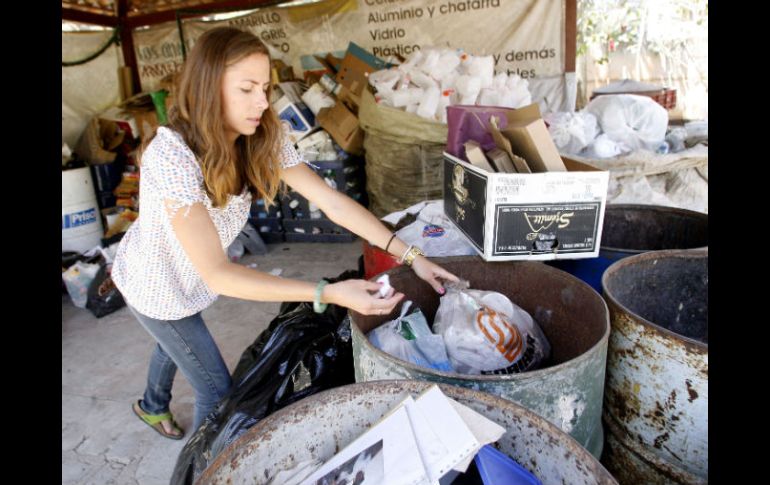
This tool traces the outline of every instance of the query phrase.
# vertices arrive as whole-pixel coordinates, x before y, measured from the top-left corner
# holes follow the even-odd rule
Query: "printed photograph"
[[[384,475],[383,445],[383,441],[380,440],[375,443],[316,481],[314,485],[375,485],[381,482]]]

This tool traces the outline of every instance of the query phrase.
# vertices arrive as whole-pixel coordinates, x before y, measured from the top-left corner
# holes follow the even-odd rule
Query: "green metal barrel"
[[[364,334],[379,325],[396,317],[399,307],[391,315],[367,316],[350,312],[356,382],[395,379],[415,379],[444,383],[477,390],[499,396],[528,408],[569,434],[598,459],[603,449],[602,406],[608,340],[610,329],[608,309],[600,295],[587,284],[568,273],[538,262],[486,262],[478,257],[451,257],[431,259],[461,278],[469,280],[472,289],[499,291],[529,313],[539,324],[551,345],[552,355],[547,366],[538,370],[513,375],[469,375],[437,371],[405,362],[375,348]],[[396,290],[402,292],[422,310],[429,322],[433,321],[439,302],[439,295],[409,268],[399,267],[388,271],[391,284]]]

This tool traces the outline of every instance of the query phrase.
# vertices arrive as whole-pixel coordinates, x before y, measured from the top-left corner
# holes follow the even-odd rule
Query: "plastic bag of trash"
[[[77,261],[61,274],[64,281],[67,291],[71,298],[74,305],[80,308],[86,308],[89,286],[96,276],[100,268],[100,264],[92,264],[79,261]]]
[[[434,322],[434,331],[443,336],[451,363],[457,372],[468,374],[507,374],[524,372],[538,368],[550,355],[550,345],[538,325],[528,313],[513,303],[502,293],[469,289],[469,281],[446,284],[447,293],[441,298]]]
[[[86,307],[93,313],[95,317],[100,318],[117,310],[125,306],[124,298],[112,280],[111,275],[111,264],[103,264],[90,284],[88,291]]]
[[[593,114],[597,119],[602,131],[615,141],[623,143],[633,150],[642,149],[655,151],[664,139],[668,125],[668,111],[650,97],[637,95],[623,94],[619,95],[606,95],[598,96],[587,105],[584,111]]]
[[[631,148],[626,145],[622,142],[618,142],[612,139],[607,134],[602,133],[587,147],[579,154],[584,157],[601,159],[614,157],[631,152]]]
[[[599,130],[597,119],[593,114],[585,112],[578,112],[574,113],[566,112],[557,112],[543,114],[543,118],[548,124],[548,130],[555,143],[560,153],[573,154],[577,154],[587,146],[597,137]]]
[[[403,303],[400,316],[394,320],[386,322],[369,332],[368,337],[371,343],[377,348],[399,359],[424,367],[447,372],[453,372],[442,337],[431,332],[425,317],[421,310],[416,307],[409,313],[412,302],[407,301]]]
[[[262,255],[267,254],[267,247],[256,229],[251,223],[247,222],[235,240],[241,242],[243,247],[251,254],[258,255]]]
[[[428,257],[434,257],[476,255],[476,251],[465,236],[454,226],[444,213],[442,200],[428,202],[419,212],[415,221],[397,231],[396,236],[408,245],[415,245],[421,248]]]
[[[245,248],[243,243],[240,238],[236,238],[233,242],[227,249],[227,255],[229,259],[233,262],[238,262],[245,252]]]
[[[170,483],[174,485],[193,483],[220,452],[263,418],[296,401],[326,389],[354,383],[350,321],[346,319],[347,309],[336,305],[329,305],[323,314],[314,313],[312,302],[283,302],[280,313],[243,353],[233,373],[233,387],[188,441],[178,458]],[[361,277],[360,272],[346,271],[336,278],[327,279],[332,282]]]

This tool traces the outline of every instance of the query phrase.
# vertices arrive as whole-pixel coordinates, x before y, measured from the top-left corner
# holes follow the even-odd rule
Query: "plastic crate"
[[[310,202],[298,193],[291,190],[281,202],[282,206],[283,220],[293,220],[314,219],[314,213],[311,211]],[[366,194],[346,194],[366,207]],[[321,219],[328,219],[327,215],[318,209],[316,209]]]
[[[602,93],[593,93],[590,99],[592,100],[598,96],[613,94],[629,94],[647,96],[651,98],[666,109],[670,110],[676,107],[677,100],[676,89],[662,88],[663,89],[652,91],[632,91],[624,92]]]
[[[290,191],[281,201],[283,220],[293,220],[312,219],[309,201],[296,192]],[[363,193],[346,194],[350,197],[358,202],[365,207],[367,206],[367,198],[365,190]],[[321,218],[328,219],[328,217],[318,208]]]
[[[265,244],[269,244],[280,243],[286,242],[285,232],[260,232],[260,236]]]
[[[108,208],[115,207],[117,200],[114,194],[110,191],[96,191],[98,205],[100,209],[104,209]]]
[[[282,208],[280,199],[276,196],[275,204],[268,209],[266,209],[263,198],[258,199],[253,202],[250,211],[250,218],[254,219],[275,218],[282,218]]]
[[[327,219],[306,219],[288,220],[284,219],[284,225],[286,237],[286,242],[351,242],[356,240],[357,236],[343,227],[336,224],[332,221]]]
[[[368,205],[363,160],[356,157],[330,161],[320,161],[312,162],[313,168],[319,176],[325,179],[330,186],[344,193],[364,206]],[[284,219],[311,219],[310,202],[298,193],[290,190],[281,200],[281,208]],[[322,217],[326,218],[325,214],[321,213]]]
[[[364,160],[360,157],[348,157],[350,158],[327,161],[319,161],[309,162],[318,175],[325,179],[332,180],[334,188],[347,194],[353,194],[359,192],[365,191],[365,179]]]
[[[262,239],[266,243],[272,243],[285,242],[285,233],[281,218],[274,217],[272,218],[249,218],[249,223],[254,226]]]

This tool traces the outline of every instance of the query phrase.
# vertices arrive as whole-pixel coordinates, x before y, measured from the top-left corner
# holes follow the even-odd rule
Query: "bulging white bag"
[[[502,293],[469,289],[469,281],[445,284],[447,292],[441,299],[434,322],[433,331],[443,336],[450,362],[457,372],[468,374],[512,374],[536,369],[550,356],[550,345],[538,325],[526,311],[514,304]]]

